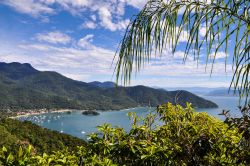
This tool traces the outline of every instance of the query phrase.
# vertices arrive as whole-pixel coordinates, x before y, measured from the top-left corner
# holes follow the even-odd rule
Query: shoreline
[[[6,118],[17,119],[23,117],[31,116],[36,115],[40,115],[48,113],[62,113],[71,112],[69,113],[76,112],[92,111],[103,112],[113,112],[122,111],[133,110],[137,108],[145,108],[154,109],[157,107],[147,107],[137,106],[139,107],[123,108],[125,109],[115,110],[110,109],[108,110],[86,110],[70,109],[49,109],[51,110],[43,109],[33,109],[17,111],[16,110],[15,115],[11,115],[8,117]],[[198,108],[201,109],[205,110],[207,109],[211,109],[211,108]],[[216,109],[217,108],[213,108],[212,109]]]
[[[36,115],[40,115],[48,113],[61,113],[70,112],[77,111],[79,110],[70,109],[66,109],[50,110],[45,110],[43,109],[39,110],[32,110],[24,111],[16,112],[18,113],[14,116],[7,117],[13,119],[24,117]]]
[[[139,107],[123,108],[125,109],[115,110],[85,110],[69,109],[54,109],[50,110],[42,109],[27,110],[19,111],[16,112],[16,115],[12,116],[14,115],[8,117],[8,118],[15,119],[23,117],[31,116],[36,115],[40,115],[48,113],[61,113],[72,112],[81,111],[79,112],[88,111],[92,111],[103,112],[124,111],[131,109],[142,108],[140,105]]]

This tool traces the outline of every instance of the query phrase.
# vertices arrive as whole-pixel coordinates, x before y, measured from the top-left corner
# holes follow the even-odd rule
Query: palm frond
[[[232,64],[234,71],[230,87],[234,87],[235,90],[239,89],[242,95],[248,95],[250,84],[248,80],[250,69],[250,61],[249,54],[250,46],[249,42],[250,28],[250,4],[249,0],[170,0],[166,1],[161,0],[149,0],[141,11],[130,23],[122,40],[117,53],[118,60],[116,64],[116,76],[117,82],[121,81],[125,84],[129,83],[133,72],[137,73],[148,62],[149,62],[152,56],[161,56],[163,50],[167,48],[172,50],[173,54],[178,48],[180,37],[184,32],[188,32],[189,35],[186,43],[184,61],[192,54],[197,61],[200,59],[201,49],[205,49],[208,61],[212,52],[214,55],[212,61],[213,64],[217,54],[217,53],[222,50],[228,55],[228,47],[230,40],[236,41],[230,43],[230,48],[234,48]],[[201,38],[198,31],[202,28],[206,28],[206,34]],[[225,67],[227,62],[228,56],[225,59]],[[179,14],[183,11],[182,15]]]

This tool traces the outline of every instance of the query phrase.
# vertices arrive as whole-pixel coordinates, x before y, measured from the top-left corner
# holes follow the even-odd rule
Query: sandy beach
[[[69,112],[78,111],[76,110],[66,109],[50,110],[40,109],[42,110],[31,110],[21,111],[17,111],[16,115],[14,116],[8,117],[14,119],[18,118],[23,117],[34,115],[39,115],[49,113],[62,113]]]

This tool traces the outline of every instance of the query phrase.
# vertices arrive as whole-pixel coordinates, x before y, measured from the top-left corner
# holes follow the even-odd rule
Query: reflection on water
[[[127,115],[129,111],[130,112],[136,112],[138,116],[144,117],[150,112],[154,111],[154,108],[140,107],[142,108],[136,108],[117,111],[100,112],[100,115],[96,116],[88,116],[82,115],[82,111],[74,111],[70,114],[64,113],[48,113],[39,115],[35,115],[24,117],[18,118],[21,120],[27,120],[46,128],[59,131],[59,132],[64,133],[70,134],[77,137],[86,139],[88,134],[93,133],[91,132],[96,132],[96,126],[106,123],[110,123],[114,126],[124,127],[127,132],[130,128],[130,121]],[[197,109],[197,111],[202,112],[207,112],[212,115],[223,120],[224,117],[217,115],[224,109],[231,110],[231,115],[239,115],[239,111],[237,109],[238,101],[238,97],[204,97],[218,104],[220,108],[212,109]]]

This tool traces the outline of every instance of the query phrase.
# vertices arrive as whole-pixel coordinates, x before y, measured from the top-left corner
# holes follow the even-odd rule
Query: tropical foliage
[[[98,127],[99,132],[91,134],[88,142],[86,146],[79,146],[77,151],[70,151],[67,149],[62,150],[49,155],[36,153],[32,147],[22,148],[14,152],[4,148],[0,151],[0,163],[6,165],[156,165],[245,165],[249,165],[249,142],[246,142],[246,129],[242,129],[235,123],[225,123],[215,118],[210,116],[206,113],[196,113],[189,104],[184,108],[179,105],[176,106],[169,103],[157,108],[157,114],[150,114],[145,118],[138,117],[135,113],[130,113],[132,127],[129,132],[125,132],[123,128],[113,127],[107,124]],[[160,124],[156,123],[156,119],[161,120]]]
[[[133,18],[125,34],[118,51],[118,59],[116,69],[117,82],[120,76],[126,84],[130,80],[132,71],[138,72],[144,65],[145,63],[149,61],[153,55],[161,55],[162,52],[166,47],[174,53],[177,50],[180,39],[184,33],[188,34],[185,50],[184,62],[191,53],[193,55],[195,60],[199,61],[201,53],[205,53],[207,56],[207,63],[211,60],[213,65],[219,51],[224,51],[227,55],[228,51],[229,40],[233,40],[230,44],[230,48],[233,48],[233,53],[232,66],[235,67],[234,74],[231,84],[235,89],[238,88],[242,95],[248,95],[249,89],[249,75],[250,69],[249,56],[250,44],[249,40],[250,28],[250,4],[249,0],[167,0],[149,0],[148,2],[138,15]],[[204,36],[200,36],[199,33],[202,28],[206,30]],[[227,62],[227,56],[225,59],[225,65]]]
[[[243,147],[238,156],[239,156],[239,161],[246,161],[246,163],[250,163],[250,105],[247,105],[247,106],[239,108],[242,116],[234,117],[230,115],[230,111],[223,111],[222,115],[223,115],[226,117],[225,122],[227,124],[231,127],[237,127],[240,134],[241,132],[242,136],[240,143],[240,146]]]
[[[11,119],[2,119],[4,120],[0,120],[0,147],[5,146],[5,147],[14,151],[18,149],[20,145],[21,146],[25,147],[29,145],[32,145],[37,153],[45,153],[43,152],[50,154],[54,151],[57,151],[66,148],[67,146],[69,150],[77,150],[77,146],[83,146],[87,143],[81,139],[74,137],[70,135],[60,133],[56,131],[52,131],[48,129],[43,128],[28,121],[22,122],[17,120]]]

